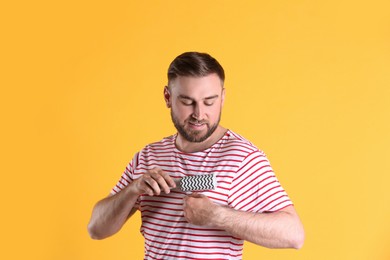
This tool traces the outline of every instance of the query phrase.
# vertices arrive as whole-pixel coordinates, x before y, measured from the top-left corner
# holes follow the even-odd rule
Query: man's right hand
[[[119,231],[128,218],[135,212],[135,204],[139,195],[143,194],[147,194],[151,196],[158,195],[162,192],[166,193],[170,193],[170,188],[176,187],[176,185],[172,178],[165,172],[158,168],[153,168],[134,181],[124,189],[115,195],[104,198],[96,204],[93,210],[90,222],[89,221],[88,229],[91,237],[95,239],[102,239],[112,235]]]
[[[132,187],[134,192],[139,195],[143,194],[147,194],[150,196],[159,195],[163,192],[169,195],[170,189],[176,187],[174,180],[165,172],[159,168],[154,168],[149,170],[145,173],[139,178],[133,181]]]

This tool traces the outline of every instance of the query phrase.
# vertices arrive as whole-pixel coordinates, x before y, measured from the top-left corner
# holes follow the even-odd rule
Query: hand
[[[147,194],[151,196],[158,195],[162,192],[166,193],[166,194],[170,193],[170,188],[175,188],[176,184],[170,176],[160,168],[153,168],[142,175],[141,177],[134,181],[132,186],[135,191],[138,195]]]
[[[204,195],[198,193],[194,193],[189,195],[184,198],[184,216],[187,221],[192,224],[202,226],[211,226],[213,221],[212,221],[215,216],[216,218],[216,211],[219,206],[211,201],[209,198]]]

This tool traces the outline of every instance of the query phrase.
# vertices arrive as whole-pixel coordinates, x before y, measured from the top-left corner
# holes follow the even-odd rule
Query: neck
[[[216,130],[214,132],[209,138],[202,142],[196,143],[198,142],[192,142],[188,141],[185,139],[179,134],[178,135],[175,142],[176,146],[179,150],[183,152],[190,153],[199,152],[205,150],[210,147],[223,137],[227,130],[221,126],[218,126]]]

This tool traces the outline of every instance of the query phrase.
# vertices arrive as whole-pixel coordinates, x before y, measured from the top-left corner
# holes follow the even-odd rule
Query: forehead
[[[178,96],[183,95],[190,97],[197,98],[203,98],[214,95],[220,95],[222,88],[222,82],[218,76],[218,75],[214,73],[203,77],[179,76],[175,79],[170,82],[170,87],[172,95]]]

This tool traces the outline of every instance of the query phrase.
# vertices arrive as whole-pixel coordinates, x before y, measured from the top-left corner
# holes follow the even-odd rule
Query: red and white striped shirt
[[[177,134],[147,146],[134,156],[117,184],[112,190],[112,194],[117,193],[148,170],[157,167],[162,169],[175,179],[194,175],[215,173],[217,180],[217,188],[213,190],[200,192],[216,203],[228,206],[237,210],[253,212],[273,212],[293,204],[277,179],[266,156],[247,140],[232,131],[228,130],[220,140],[209,148],[201,152],[191,153],[185,153],[178,150],[175,145]],[[183,199],[187,193],[173,189],[170,194],[163,194],[156,196],[141,195],[137,202],[142,218],[141,232],[145,239],[145,259],[242,259],[243,240],[233,236],[223,230],[189,224],[185,219],[183,213]]]

